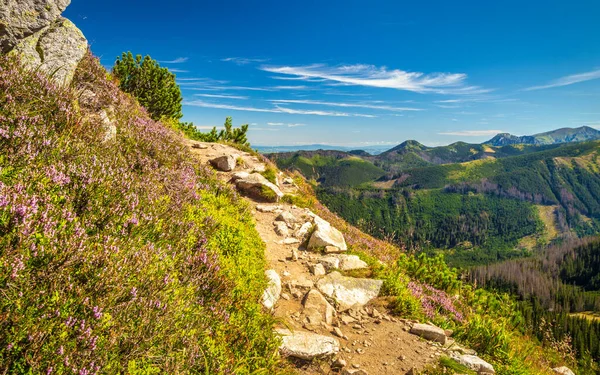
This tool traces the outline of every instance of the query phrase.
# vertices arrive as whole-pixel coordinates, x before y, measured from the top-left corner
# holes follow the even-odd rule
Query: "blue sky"
[[[233,116],[234,124],[250,123],[250,141],[256,145],[287,145],[321,143],[348,146],[386,144],[395,145],[407,139],[415,139],[428,145],[443,145],[459,140],[482,143],[501,130],[519,135],[531,134],[561,127],[600,126],[600,2],[594,0],[578,1],[310,1],[140,1],[114,0],[96,1],[74,0],[65,13],[86,35],[93,51],[108,68],[123,51],[152,56],[175,72],[184,96],[184,119],[204,128],[222,125],[226,116]]]

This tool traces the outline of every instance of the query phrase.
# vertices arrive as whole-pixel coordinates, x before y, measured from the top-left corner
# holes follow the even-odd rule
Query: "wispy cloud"
[[[225,58],[221,59],[221,61],[226,62],[232,62],[238,65],[246,65],[252,63],[262,63],[268,61],[268,59],[257,58],[253,58],[233,57],[227,57],[229,58]]]
[[[291,114],[314,115],[322,116],[345,117],[362,117],[373,118],[377,116],[364,114],[339,112],[326,111],[304,110],[291,109],[291,108],[276,106],[272,108],[265,108],[244,106],[240,106],[217,103],[212,103],[201,100],[192,100],[190,101],[186,101],[182,104],[189,106],[194,106],[208,108],[224,109],[242,111],[270,113],[284,113]]]
[[[423,110],[419,108],[405,107],[397,107],[385,105],[378,105],[359,102],[332,102],[313,100],[270,100],[271,102],[278,103],[300,104],[315,105],[331,106],[336,107],[348,107],[363,108],[383,110],[392,111],[419,111]]]
[[[504,133],[504,131],[500,130],[464,130],[460,131],[442,132],[438,133],[438,134],[442,135],[463,136],[470,137],[493,136],[499,133]]]
[[[465,84],[467,75],[463,73],[440,73],[426,74],[419,72],[408,72],[396,69],[390,71],[385,67],[379,67],[361,64],[330,67],[323,64],[314,64],[305,66],[261,66],[260,70],[279,74],[299,77],[305,79],[323,79],[335,83],[333,84],[363,86],[404,90],[422,93],[459,94],[477,94],[492,91],[476,86],[469,86]]]
[[[284,123],[278,122],[276,123],[272,122],[268,122],[267,125],[272,126],[278,126],[297,127],[304,126],[307,124],[297,123]]]
[[[592,71],[578,74],[569,75],[555,80],[545,85],[535,86],[523,89],[525,91],[529,91],[559,87],[565,86],[581,82],[583,82],[600,78],[600,69]]]
[[[191,84],[192,83],[183,86],[190,86],[189,90],[206,91],[222,91],[227,90],[250,91],[265,91],[269,92],[274,91],[278,91],[271,88],[260,87],[240,86],[217,86],[209,85],[197,87],[199,86]]]
[[[171,64],[175,64],[184,63],[188,61],[190,59],[187,57],[179,57],[173,60],[167,60],[159,61],[160,63]]]
[[[187,73],[190,71],[186,70],[178,69],[174,68],[170,68],[169,71],[175,73]]]
[[[233,99],[240,100],[244,100],[249,98],[246,96],[229,95],[223,94],[194,94],[194,96],[206,97],[211,98]]]

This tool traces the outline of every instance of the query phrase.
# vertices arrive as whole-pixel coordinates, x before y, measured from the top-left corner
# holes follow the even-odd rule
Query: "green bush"
[[[175,75],[169,72],[167,68],[163,68],[154,60],[150,56],[146,56],[142,59],[142,55],[133,56],[131,52],[127,52],[122,54],[121,58],[118,57],[112,70],[112,75],[119,81],[119,88],[123,91],[131,94],[138,100],[140,104],[146,108],[154,120],[165,119],[180,119],[182,116],[182,98],[181,91],[175,80]]]

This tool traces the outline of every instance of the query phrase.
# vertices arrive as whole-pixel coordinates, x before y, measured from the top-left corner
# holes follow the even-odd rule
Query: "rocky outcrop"
[[[0,53],[6,53],[13,49],[20,41],[49,26],[53,22],[59,18],[62,13],[70,3],[70,0],[3,0],[0,5]]]
[[[279,276],[276,271],[271,269],[264,272],[268,280],[268,285],[263,294],[262,301],[263,305],[268,309],[273,309],[276,303],[279,299],[282,291],[281,280]]]
[[[81,31],[70,21],[59,16],[70,2],[69,0],[25,0],[21,1],[5,0],[8,4],[0,10],[0,44],[2,53],[18,54],[25,66],[33,70],[38,70],[46,74],[58,84],[69,85],[74,75],[75,70],[87,51],[87,41]]]
[[[418,323],[411,328],[410,333],[420,336],[427,340],[434,341],[438,342],[445,345],[447,337],[444,330],[438,327],[431,325]]]
[[[308,245],[308,249],[314,249],[318,250],[330,246],[336,247],[342,251],[347,251],[347,246],[345,240],[341,232],[335,228],[328,222],[316,216],[314,219],[315,230],[310,238]]]
[[[231,171],[236,167],[237,157],[236,155],[223,155],[218,157],[214,158],[209,161],[212,166],[219,171],[223,171],[227,172]]]
[[[384,281],[380,280],[361,278],[355,278],[343,276],[338,272],[333,272],[324,277],[317,282],[317,288],[326,296],[335,300],[339,311],[344,311],[356,307],[361,307],[367,304],[369,301],[378,296]]]
[[[458,355],[454,354],[450,357],[460,364],[476,372],[480,375],[489,374],[487,375],[495,374],[495,371],[492,365],[480,358],[474,355]]]
[[[340,345],[338,340],[332,337],[325,336],[307,332],[293,331],[295,332],[285,329],[279,329],[275,332],[280,335],[282,339],[282,343],[279,349],[282,354],[289,356],[307,360],[334,355],[338,353],[340,349]]]
[[[553,372],[559,375],[575,375],[573,371],[569,368],[565,366],[560,366],[562,367],[552,368]]]
[[[265,177],[258,173],[253,173],[249,174],[245,173],[237,173],[234,177],[234,181],[238,190],[255,199],[270,202],[278,202],[284,195],[277,186],[267,180]]]

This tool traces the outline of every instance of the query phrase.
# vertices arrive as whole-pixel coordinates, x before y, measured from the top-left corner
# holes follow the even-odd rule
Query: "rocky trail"
[[[263,295],[263,304],[280,322],[276,330],[282,337],[281,355],[288,357],[301,374],[415,374],[427,366],[436,364],[441,355],[452,357],[480,374],[494,374],[493,367],[476,356],[474,352],[458,346],[451,337],[451,333],[434,326],[391,316],[388,311],[386,298],[379,295],[382,285],[381,280],[343,276],[345,272],[364,269],[369,266],[357,256],[346,254],[347,246],[342,233],[311,211],[281,202],[284,195],[298,194],[292,179],[279,172],[276,183],[270,182],[260,174],[267,169],[267,165],[256,156],[222,144],[185,141],[202,164],[212,166],[221,180],[234,184],[239,192],[252,204],[257,231],[266,245],[266,257],[269,269],[265,272],[271,283]]]

